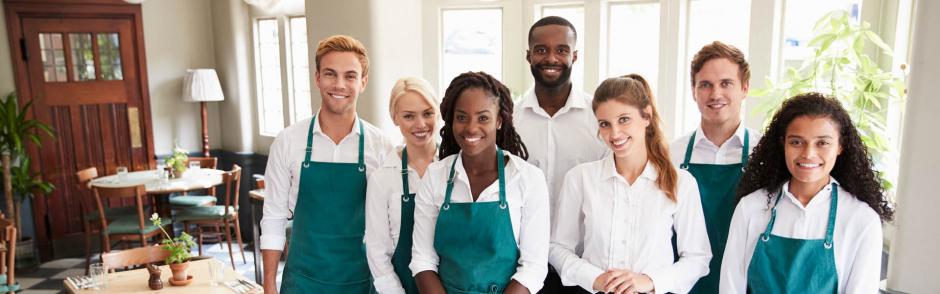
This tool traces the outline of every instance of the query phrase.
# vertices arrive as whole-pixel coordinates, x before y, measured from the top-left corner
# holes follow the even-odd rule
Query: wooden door
[[[13,51],[20,102],[33,101],[33,116],[55,128],[56,139],[44,139],[42,148],[31,151],[44,178],[58,187],[51,195],[36,197],[32,205],[38,246],[43,260],[74,254],[74,237],[82,235],[82,213],[79,197],[84,197],[82,192],[77,190],[75,171],[89,167],[97,167],[100,175],[114,174],[117,166],[125,166],[132,170],[143,170],[152,165],[153,152],[152,131],[147,90],[139,5],[129,5],[119,1],[96,1],[110,4],[75,4],[70,1],[9,1],[5,2],[12,45],[17,45]]]

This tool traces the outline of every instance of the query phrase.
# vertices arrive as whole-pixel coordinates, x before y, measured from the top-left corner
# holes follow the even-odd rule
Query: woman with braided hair
[[[526,149],[512,123],[513,104],[508,88],[491,76],[482,72],[467,72],[456,77],[447,88],[440,107],[444,123],[441,133],[440,160],[431,164],[417,192],[411,268],[421,293],[535,293],[540,289],[547,272],[549,229],[548,189],[542,171],[525,161],[528,156]]]
[[[739,202],[732,218],[728,240],[721,269],[720,293],[878,293],[881,266],[882,236],[881,222],[892,220],[893,211],[884,198],[884,193],[867,151],[849,115],[836,99],[817,93],[804,93],[788,99],[774,116],[764,136],[754,149],[738,188]]]

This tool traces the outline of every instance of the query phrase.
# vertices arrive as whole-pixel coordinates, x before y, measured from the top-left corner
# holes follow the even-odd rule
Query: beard
[[[545,87],[550,88],[554,88],[562,85],[569,82],[572,69],[569,65],[561,64],[557,65],[562,68],[561,69],[559,76],[556,80],[551,81],[547,80],[542,76],[541,71],[544,66],[545,65],[539,64],[535,65],[530,65],[530,70],[533,76],[536,83]]]

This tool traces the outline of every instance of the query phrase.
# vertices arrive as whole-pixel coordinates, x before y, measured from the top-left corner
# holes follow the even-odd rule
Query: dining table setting
[[[148,268],[144,268],[108,273],[108,271],[88,276],[67,277],[63,282],[67,292],[76,294],[85,293],[198,293],[202,294],[223,293],[234,293],[239,294],[260,293],[264,292],[262,286],[247,279],[234,270],[218,261],[211,258],[203,258],[203,259],[191,261],[189,271],[192,281],[184,285],[176,286],[169,283],[170,275],[170,268],[166,265],[155,267],[160,272],[167,273],[156,276],[166,285],[154,290],[151,286],[152,273]],[[212,272],[213,263],[217,263],[217,271],[222,274],[217,279]]]

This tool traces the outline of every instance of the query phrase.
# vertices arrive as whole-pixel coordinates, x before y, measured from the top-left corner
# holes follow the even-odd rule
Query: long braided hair
[[[839,142],[843,152],[838,156],[830,175],[837,180],[842,188],[872,208],[880,217],[883,222],[893,220],[893,209],[883,196],[884,190],[874,169],[867,150],[849,115],[838,100],[819,93],[811,92],[797,95],[786,100],[772,119],[764,135],[753,151],[737,190],[738,199],[760,189],[768,191],[768,198],[772,198],[787,180],[791,180],[791,174],[787,168],[784,149],[786,130],[794,119],[801,117],[827,117],[839,127]]]
[[[453,79],[446,90],[440,107],[444,125],[440,131],[441,137],[441,143],[439,149],[439,158],[443,158],[460,152],[460,147],[457,143],[453,133],[453,126],[455,107],[457,100],[466,89],[476,88],[484,90],[498,100],[499,112],[498,114],[502,122],[501,128],[497,130],[496,143],[498,147],[524,159],[528,159],[528,150],[513,126],[513,103],[509,89],[499,81],[485,72],[466,72]]]

